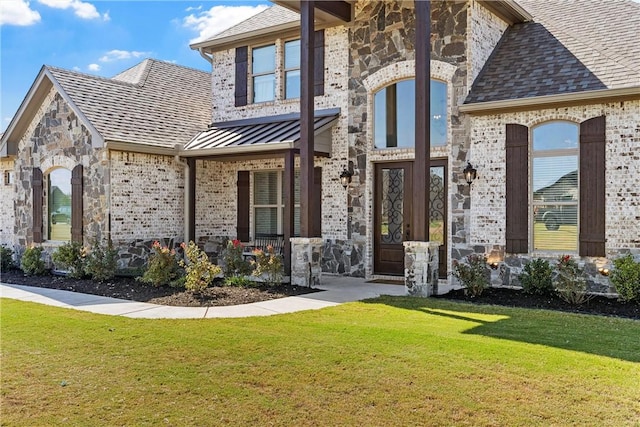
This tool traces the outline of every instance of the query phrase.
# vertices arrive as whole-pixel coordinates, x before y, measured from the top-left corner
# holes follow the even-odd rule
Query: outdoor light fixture
[[[345,167],[339,176],[342,186],[346,189],[351,182],[353,173],[348,170]]]
[[[477,177],[477,170],[468,162],[463,172],[466,182],[469,184],[469,187],[472,183]]]
[[[498,262],[494,261],[495,262],[491,262],[489,265],[491,269],[496,270],[498,268],[499,264]]]
[[[598,269],[599,273],[604,276],[608,276],[609,274],[609,269],[607,268],[602,267]]]

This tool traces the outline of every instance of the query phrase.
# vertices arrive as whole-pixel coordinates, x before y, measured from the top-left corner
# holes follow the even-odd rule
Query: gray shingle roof
[[[561,0],[548,0],[544,2],[533,0],[517,0],[534,18],[534,22],[514,25],[507,30],[498,46],[475,81],[465,104],[596,90],[640,86],[640,39],[638,31],[640,27],[640,5],[631,1]]]
[[[298,14],[284,7],[278,5],[274,5],[234,26],[227,29],[219,33],[204,41],[205,42],[214,41],[252,32],[292,22],[298,22],[300,18]]]
[[[206,128],[211,120],[212,99],[210,73],[151,59],[148,59],[111,79],[93,76],[48,66],[46,68],[59,83],[65,92],[82,112],[105,140],[146,144],[167,147],[173,147],[176,143],[185,144],[196,134]]]

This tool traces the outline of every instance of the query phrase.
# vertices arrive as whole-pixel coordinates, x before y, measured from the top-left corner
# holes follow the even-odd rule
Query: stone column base
[[[403,243],[405,256],[405,287],[408,295],[413,296],[421,296],[426,297],[437,294],[438,280],[438,253],[439,243],[435,242],[409,241]]]
[[[322,272],[321,263],[321,257],[323,246],[323,242],[322,238],[291,238],[291,284],[294,285],[313,288],[319,286]]]

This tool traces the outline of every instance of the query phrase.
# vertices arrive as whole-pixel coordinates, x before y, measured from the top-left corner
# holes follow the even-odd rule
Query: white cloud
[[[99,59],[100,62],[110,62],[120,60],[124,60],[133,58],[137,58],[149,56],[152,52],[129,51],[119,50],[111,50],[101,57]]]
[[[29,2],[22,0],[14,0],[12,1],[4,1],[0,3],[0,25],[5,25],[27,26],[35,24],[41,20],[40,14],[36,11],[31,9]]]
[[[194,11],[198,11],[202,9],[202,5],[201,5],[197,7],[188,7],[188,8],[184,10],[188,12]]]
[[[199,33],[199,36],[189,42],[193,43],[205,40],[218,33],[268,8],[267,4],[257,6],[215,6],[196,15],[190,14],[183,19],[183,26]]]
[[[79,0],[38,0],[40,3],[53,8],[62,9],[72,9],[75,15],[83,19],[99,19],[101,16],[93,4]],[[102,16],[103,20],[110,20],[108,13],[107,13]]]
[[[93,63],[88,65],[88,69],[95,72],[100,71],[101,68],[99,64]]]
[[[77,66],[74,66],[72,69],[75,71],[80,72],[81,70],[81,68]]]

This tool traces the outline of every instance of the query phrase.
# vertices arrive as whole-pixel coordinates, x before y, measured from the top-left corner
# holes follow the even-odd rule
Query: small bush
[[[47,271],[44,260],[42,258],[43,247],[37,247],[32,245],[27,248],[26,249],[21,258],[21,263],[20,261],[21,269],[28,275],[44,275]]]
[[[465,294],[475,297],[480,296],[484,290],[490,286],[489,280],[490,274],[487,267],[487,261],[486,256],[482,255],[474,254],[467,256],[468,265],[454,260],[452,275],[459,280],[464,288]]]
[[[552,293],[553,289],[553,283],[552,278],[553,274],[553,270],[548,261],[541,259],[533,259],[525,265],[522,273],[518,277],[525,293],[543,295]]]
[[[115,275],[117,264],[117,250],[115,250],[109,241],[106,247],[101,245],[96,240],[91,250],[86,257],[85,272],[95,280],[102,282],[113,278]]]
[[[562,300],[574,305],[582,305],[594,297],[587,292],[587,286],[583,271],[569,255],[564,255],[560,257],[556,266],[557,275],[554,283],[556,291]]]
[[[272,286],[277,286],[282,284],[282,282],[284,271],[282,257],[275,253],[273,246],[269,245],[265,251],[257,249],[252,252],[256,259],[253,263],[255,267],[253,274],[254,276],[259,277],[264,276],[265,282]]]
[[[252,281],[246,276],[229,276],[225,278],[223,282],[225,286],[234,287],[250,287],[255,286],[256,283]]]
[[[86,252],[81,243],[75,242],[68,242],[59,247],[53,252],[52,257],[55,267],[67,271],[69,276],[75,278],[82,278],[85,274],[85,261]]]
[[[631,254],[627,254],[626,256],[613,260],[614,268],[611,274],[610,279],[614,286],[621,300],[626,301],[635,301],[640,303],[640,262],[635,262]]]
[[[142,276],[135,279],[145,283],[147,283],[157,287],[166,285],[176,287],[180,287],[184,285],[184,281],[175,249],[170,249],[166,246],[162,246],[157,240],[152,245],[153,254],[150,256],[147,268]]]
[[[192,240],[188,244],[182,243],[181,246],[184,249],[187,262],[180,260],[180,265],[186,270],[185,288],[194,293],[200,293],[206,289],[213,281],[216,276],[221,273],[221,268],[211,263],[206,253],[199,248]]]
[[[13,256],[14,251],[11,249],[4,246],[0,246],[0,272],[6,272],[14,267]]]
[[[224,274],[226,277],[235,276],[245,276],[251,273],[251,264],[243,257],[244,248],[243,244],[238,240],[229,240],[223,254]]]

